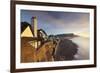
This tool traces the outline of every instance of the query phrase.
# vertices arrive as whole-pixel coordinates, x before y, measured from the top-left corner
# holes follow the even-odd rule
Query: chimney
[[[31,21],[32,19],[32,24],[31,25],[34,37],[37,37],[37,29],[38,31],[37,26],[37,18],[36,17],[32,17]],[[38,41],[36,40],[35,39],[34,46],[36,50],[38,46]]]
[[[31,23],[33,33],[35,38],[36,36],[37,38],[37,17],[32,17],[32,25]]]

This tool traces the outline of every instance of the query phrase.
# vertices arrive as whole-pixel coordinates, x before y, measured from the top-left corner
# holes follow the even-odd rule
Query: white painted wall
[[[10,73],[10,0],[0,0],[0,73]],[[100,36],[100,32],[99,34],[100,30],[100,0],[32,0],[35,1],[48,2],[63,3],[79,4],[95,5],[97,5],[97,15],[98,13],[97,18],[97,25],[98,23],[97,27],[98,31],[97,29],[98,37]],[[65,73],[99,73],[100,71],[100,56],[99,58],[100,54],[100,40],[99,42],[100,38],[97,38],[99,39],[98,40],[97,43],[98,46],[96,47],[98,48],[97,51],[98,49],[97,53],[98,57],[97,57],[98,59],[97,68],[88,68],[76,69],[60,70],[47,71],[31,72],[30,73],[62,73],[60,72]],[[26,72],[28,73],[30,72]]]

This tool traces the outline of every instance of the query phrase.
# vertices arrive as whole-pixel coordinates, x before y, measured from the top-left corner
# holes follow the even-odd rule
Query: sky
[[[90,21],[89,17],[89,13],[75,12],[64,12],[48,11],[43,11],[27,10],[21,10],[21,22],[25,22],[23,21],[30,23],[31,25],[31,18],[35,16],[37,17],[37,23],[38,21],[37,25],[38,23],[38,29],[41,29],[42,28],[48,35],[53,34],[53,35],[60,34],[65,34],[70,33],[81,34],[79,33],[87,35],[89,34],[89,19]]]

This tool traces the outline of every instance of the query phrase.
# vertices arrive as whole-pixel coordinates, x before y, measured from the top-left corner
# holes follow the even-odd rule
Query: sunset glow
[[[77,32],[73,34],[78,35],[84,37],[89,37],[89,32],[81,32],[79,33]]]

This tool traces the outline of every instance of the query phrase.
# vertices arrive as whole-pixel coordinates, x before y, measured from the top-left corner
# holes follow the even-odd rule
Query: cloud
[[[61,30],[63,34],[63,32],[69,32],[80,31],[86,29],[86,30],[84,31],[89,30],[89,13],[85,13],[75,12],[55,12],[51,11],[53,12],[49,11],[38,11],[26,10],[22,10],[21,13],[21,21],[26,21],[30,23],[31,23],[31,20],[30,20],[32,16],[36,16],[38,20],[38,28],[42,28],[47,31],[48,31],[49,34],[50,32],[54,33],[52,32],[56,33],[60,33]]]

